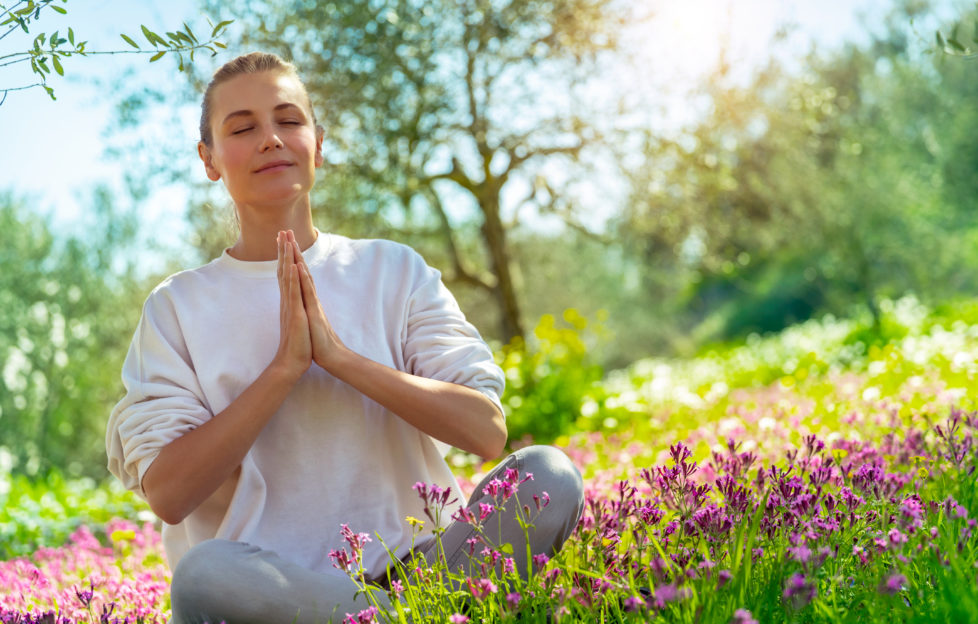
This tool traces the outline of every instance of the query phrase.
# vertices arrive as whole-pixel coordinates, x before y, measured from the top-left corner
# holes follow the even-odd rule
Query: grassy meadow
[[[511,385],[505,399],[517,446],[533,439],[550,441],[567,452],[584,473],[588,503],[575,533],[556,558],[534,557],[535,574],[524,583],[506,562],[509,548],[484,535],[473,555],[486,563],[479,578],[456,578],[457,592],[445,589],[446,570],[406,566],[413,582],[392,587],[397,611],[371,609],[346,616],[346,622],[521,622],[568,621],[639,622],[899,622],[978,621],[975,448],[978,419],[969,389],[978,368],[978,304],[965,302],[934,310],[906,298],[884,304],[882,320],[823,318],[740,343],[719,346],[685,360],[644,360],[596,378],[587,355],[596,324],[570,311],[562,321],[545,317],[528,346],[498,352]],[[41,482],[12,476],[0,481],[0,622],[164,622],[169,619],[168,571],[153,516],[139,500],[114,486],[52,476]],[[547,501],[519,501],[519,475],[510,475],[510,487],[499,487],[497,505],[521,504],[528,524]],[[464,455],[451,457],[467,493],[490,467]],[[574,407],[558,434],[551,423],[535,433],[531,425],[542,413]],[[355,561],[360,536],[349,533],[348,549],[336,562]]]

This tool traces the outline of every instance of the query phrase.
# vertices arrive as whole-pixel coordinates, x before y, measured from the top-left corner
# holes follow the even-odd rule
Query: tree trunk
[[[519,305],[512,278],[506,241],[506,233],[499,214],[499,191],[491,191],[479,198],[484,216],[484,223],[482,227],[483,236],[489,252],[492,271],[497,278],[497,282],[493,291],[500,313],[500,327],[502,339],[508,344],[514,337],[525,338],[524,332],[520,317]]]

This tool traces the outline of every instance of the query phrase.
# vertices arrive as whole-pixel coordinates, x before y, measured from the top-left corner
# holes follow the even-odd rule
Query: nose
[[[274,129],[270,128],[265,131],[259,150],[263,153],[273,149],[279,149],[283,147],[283,144]]]

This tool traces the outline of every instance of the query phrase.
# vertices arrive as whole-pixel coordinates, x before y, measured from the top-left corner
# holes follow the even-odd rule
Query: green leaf
[[[963,53],[967,51],[965,47],[959,42],[955,38],[951,38],[946,41],[951,47],[958,51]]]
[[[937,30],[936,35],[936,37],[937,45],[942,48],[946,47],[945,46],[945,41],[943,36],[941,32]]]
[[[57,46],[58,36],[58,32],[57,30],[53,32],[49,38],[49,43],[53,48],[56,44]]]
[[[142,32],[149,42],[155,46],[159,44],[167,45],[166,41],[156,33],[148,29],[145,25],[141,25]]]
[[[183,21],[184,31],[187,35],[192,41],[193,43],[197,43],[197,37],[193,34],[192,30],[186,22]]]
[[[68,39],[72,46],[76,45],[75,44],[73,29],[69,27],[68,32]]]
[[[214,38],[230,24],[233,23],[233,20],[226,20],[218,23],[214,28],[212,32],[211,38]]]
[[[140,49],[138,44],[133,40],[125,34],[120,35],[124,40],[126,42],[133,47],[137,49]]]
[[[159,51],[150,58],[150,62],[154,62],[160,59],[164,55],[166,51]]]
[[[227,46],[224,44],[220,42],[215,41],[214,44],[216,46],[219,48],[224,49],[226,49]]]
[[[52,57],[52,60],[55,71],[61,76],[64,76],[64,71],[62,65],[57,57]]]
[[[45,89],[52,100],[56,100],[56,97],[55,97],[53,88],[50,87],[46,85],[43,85],[44,89]]]
[[[51,8],[55,11],[61,14],[67,14],[67,10],[62,7],[56,6],[52,6]]]

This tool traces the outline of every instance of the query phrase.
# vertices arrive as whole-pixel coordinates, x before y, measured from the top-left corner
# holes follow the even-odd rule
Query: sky
[[[56,89],[57,101],[53,101],[40,89],[10,92],[0,111],[0,123],[7,148],[0,171],[0,190],[28,197],[32,208],[69,227],[81,221],[93,186],[99,182],[121,190],[121,178],[132,164],[128,159],[107,158],[104,153],[115,122],[113,107],[116,100],[108,84],[125,70],[134,70],[140,79],[152,83],[180,80],[173,61],[165,57],[152,65],[147,56],[129,55],[72,58],[65,61],[66,78],[55,76],[48,83]],[[647,89],[658,89],[669,98],[665,85],[673,86],[674,97],[713,65],[720,41],[726,42],[733,65],[747,73],[767,56],[770,36],[784,24],[796,24],[795,35],[788,45],[802,54],[811,46],[830,47],[866,34],[860,16],[877,14],[891,4],[884,0],[646,0],[655,17],[634,36],[639,55],[649,63]],[[186,20],[199,35],[210,30],[195,0],[120,2],[116,0],[69,0],[65,17],[48,12],[36,25],[31,37],[16,32],[0,42],[0,55],[28,48],[34,33],[73,28],[77,39],[87,40],[89,50],[121,50],[129,48],[118,35],[124,32],[138,39],[142,23],[158,32],[174,29]],[[187,193],[180,184],[154,188],[140,211],[145,225],[164,239],[164,244],[178,244],[185,232],[182,219]],[[192,109],[176,127],[146,128],[147,136],[159,131],[187,143],[187,159],[195,159],[196,123]],[[0,68],[0,84],[10,87],[34,82],[32,75],[21,67]],[[670,123],[681,123],[684,106],[680,98],[672,105],[676,115]],[[193,182],[205,181],[203,171],[196,167]],[[234,16],[212,15],[217,20]]]

